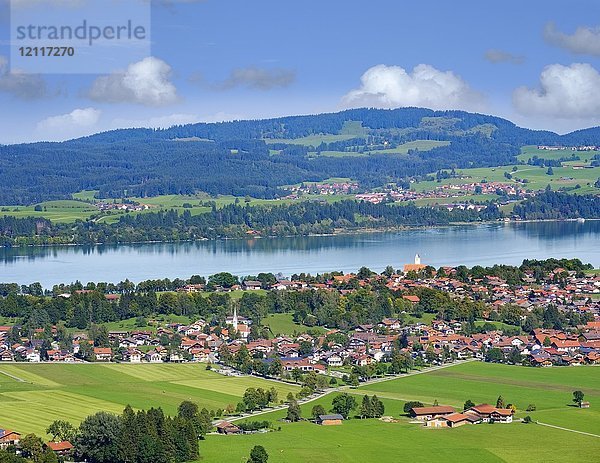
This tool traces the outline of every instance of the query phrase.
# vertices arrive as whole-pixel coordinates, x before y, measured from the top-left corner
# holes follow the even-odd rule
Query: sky
[[[368,0],[138,0],[152,3],[151,40],[148,54],[123,62],[101,74],[59,73],[44,70],[31,74],[11,65],[10,0],[0,0],[0,144],[47,140],[61,140],[122,127],[166,127],[177,124],[332,112],[354,107],[395,107],[416,106],[438,109],[460,109],[502,116],[524,127],[565,132],[600,124],[600,2],[596,0],[540,0],[489,2],[470,0]],[[76,9],[83,0],[11,0],[34,9],[45,2]]]

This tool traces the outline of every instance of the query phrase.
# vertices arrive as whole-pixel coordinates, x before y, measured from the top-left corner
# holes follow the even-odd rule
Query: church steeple
[[[418,253],[415,255],[414,264],[416,265],[420,265],[421,263],[421,259],[419,254]]]
[[[238,331],[238,324],[237,309],[238,308],[234,307],[234,312],[232,321],[232,325],[235,331]]]

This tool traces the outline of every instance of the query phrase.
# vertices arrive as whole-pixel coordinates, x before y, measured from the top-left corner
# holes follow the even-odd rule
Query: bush
[[[526,411],[530,412],[531,411],[536,411],[537,408],[535,404],[529,404],[527,408],[526,407]]]
[[[523,419],[523,423],[528,424],[532,423],[533,421],[532,419],[529,415],[527,416]]]

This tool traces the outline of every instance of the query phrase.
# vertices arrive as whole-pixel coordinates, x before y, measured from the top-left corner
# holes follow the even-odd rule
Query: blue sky
[[[0,143],[67,138],[119,127],[138,126],[166,126],[175,123],[253,118],[335,111],[354,106],[398,107],[412,105],[444,109],[459,108],[504,116],[525,127],[552,129],[561,132],[600,124],[600,3],[596,0],[542,0],[487,2],[468,0],[405,1],[311,0],[296,1],[254,0],[152,0],[152,56],[105,75],[66,74],[16,75],[9,72],[10,45],[7,0],[0,0],[0,113]],[[50,2],[81,1],[86,0],[46,0]],[[45,0],[12,0],[22,2],[39,2]]]

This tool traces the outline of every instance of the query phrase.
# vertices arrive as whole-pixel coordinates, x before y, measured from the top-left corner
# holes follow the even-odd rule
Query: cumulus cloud
[[[580,54],[596,56],[600,56],[600,27],[578,27],[573,34],[567,34],[560,31],[553,22],[551,22],[545,25],[544,34],[544,38],[547,43],[554,45],[567,50],[574,54]]]
[[[515,55],[509,52],[497,49],[490,49],[485,52],[484,56],[486,60],[494,64],[501,63],[522,64],[525,60],[524,56]]]
[[[37,99],[42,98],[48,95],[47,87],[45,81],[41,76],[34,74],[26,74],[18,70],[9,70],[8,59],[4,56],[0,56],[0,92],[5,92],[21,99]]]
[[[295,71],[288,69],[279,68],[275,69],[270,69],[255,67],[247,67],[243,68],[237,68],[233,70],[228,78],[216,86],[222,89],[229,89],[237,87],[247,87],[253,89],[264,90],[268,90],[279,87],[286,87],[290,85],[294,82],[296,75]]]
[[[94,132],[97,125],[100,119],[101,111],[91,107],[76,109],[69,113],[55,116],[48,117],[37,124],[37,132],[40,137],[47,140],[62,140],[87,135]]]
[[[588,63],[576,63],[569,66],[557,64],[546,66],[540,76],[540,84],[538,88],[519,87],[513,92],[513,103],[517,110],[523,114],[552,116],[562,118],[584,118],[588,117],[597,118],[600,114],[600,73]]]
[[[129,65],[125,72],[100,77],[96,79],[89,90],[88,95],[91,99],[102,102],[117,103],[126,102],[154,106],[161,106],[176,102],[178,97],[176,88],[170,80],[171,68],[166,62],[154,57],[150,57]]]
[[[430,65],[424,64],[417,65],[410,73],[398,66],[389,66],[381,64],[368,69],[361,77],[361,86],[351,91],[344,96],[342,101],[347,106],[369,106],[389,108],[412,106],[427,107],[433,109],[456,109],[479,110],[484,106],[484,96],[471,88],[468,83],[451,71],[441,71]]]

